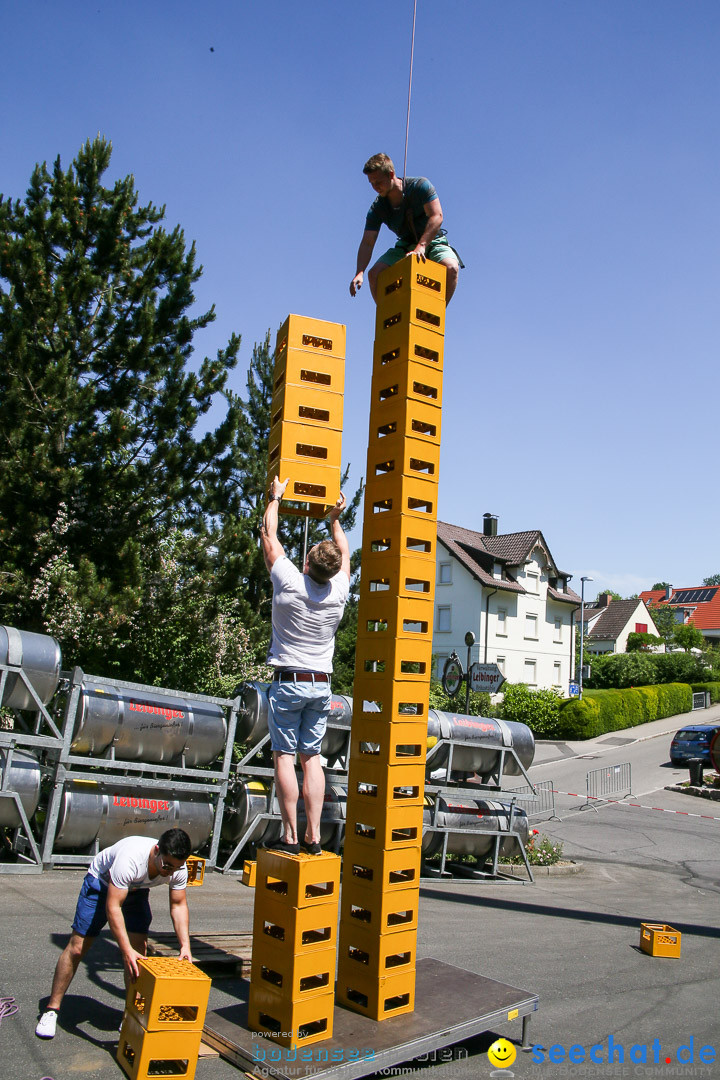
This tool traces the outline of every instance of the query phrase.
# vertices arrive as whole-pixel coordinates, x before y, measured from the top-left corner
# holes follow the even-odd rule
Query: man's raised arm
[[[274,562],[284,555],[284,550],[277,537],[279,504],[289,482],[289,478],[284,482],[280,482],[276,475],[271,485],[268,503],[263,519],[261,534],[264,557],[267,569],[271,571]]]
[[[340,570],[346,574],[349,579],[351,575],[350,562],[350,554],[348,542],[344,531],[339,521],[340,515],[346,507],[346,500],[344,494],[341,493],[335,505],[331,510],[329,514],[329,518],[331,525],[331,537],[340,550],[342,557],[342,561]]]

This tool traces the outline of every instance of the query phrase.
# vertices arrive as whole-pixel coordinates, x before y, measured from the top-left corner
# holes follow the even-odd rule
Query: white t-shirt
[[[309,575],[301,573],[285,555],[274,561],[271,571],[273,590],[272,615],[272,636],[268,657],[270,665],[281,668],[331,673],[336,633],[349,593],[349,577],[342,570],[326,583],[318,584]]]
[[[140,836],[130,836],[99,852],[92,861],[88,869],[89,873],[97,878],[106,886],[111,882],[118,888],[131,891],[142,888],[151,888],[163,884],[169,884],[172,890],[185,890],[188,881],[187,869],[185,865],[168,877],[159,873],[151,880],[148,875],[148,865],[149,859],[157,843],[157,839]]]

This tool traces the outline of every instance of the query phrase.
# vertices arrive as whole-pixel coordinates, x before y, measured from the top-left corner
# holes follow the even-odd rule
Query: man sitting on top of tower
[[[399,237],[395,245],[381,256],[367,274],[371,293],[375,300],[378,274],[387,266],[392,265],[409,254],[413,254],[423,261],[428,258],[445,266],[447,270],[446,303],[450,301],[456,287],[459,269],[463,264],[458,254],[449,244],[442,228],[443,212],[437,193],[431,183],[424,177],[397,178],[392,160],[383,152],[370,158],[362,168],[377,196],[367,214],[365,228],[358,252],[356,273],[350,284],[350,292],[353,297],[362,286],[365,271],[370,261],[381,225],[385,224]]]

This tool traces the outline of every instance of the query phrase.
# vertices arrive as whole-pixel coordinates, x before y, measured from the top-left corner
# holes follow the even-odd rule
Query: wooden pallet
[[[199,933],[190,935],[191,950],[195,964],[200,968],[212,970],[214,976],[235,977],[249,977],[252,948],[252,931],[234,933]],[[159,932],[148,936],[148,955],[176,957],[178,953],[177,938],[173,932]]]

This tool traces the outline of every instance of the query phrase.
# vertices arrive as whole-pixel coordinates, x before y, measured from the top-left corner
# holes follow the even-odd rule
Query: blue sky
[[[485,510],[498,515],[500,532],[540,528],[562,570],[595,578],[586,595],[608,586],[626,596],[662,579],[687,587],[720,570],[716,420],[719,314],[718,153],[720,6],[715,0],[419,0],[407,174],[429,176],[440,194],[449,235],[467,265],[448,313],[439,508],[442,520],[480,530]],[[244,342],[233,388],[242,391],[252,345],[294,312],[348,324],[344,460],[351,462],[351,487],[364,476],[374,312],[367,288],[353,301],[347,293],[371,191],[360,168],[379,149],[403,163],[412,0],[291,3],[287,0],[123,1],[2,0],[0,192],[21,197],[37,160],[70,162],[84,139],[103,133],[115,146],[109,179],[133,172],[142,201],[166,205],[168,227],[180,223],[204,267],[197,304],[217,307],[217,320],[196,342],[199,356],[212,354],[237,330]],[[386,232],[376,252],[391,245]]]

